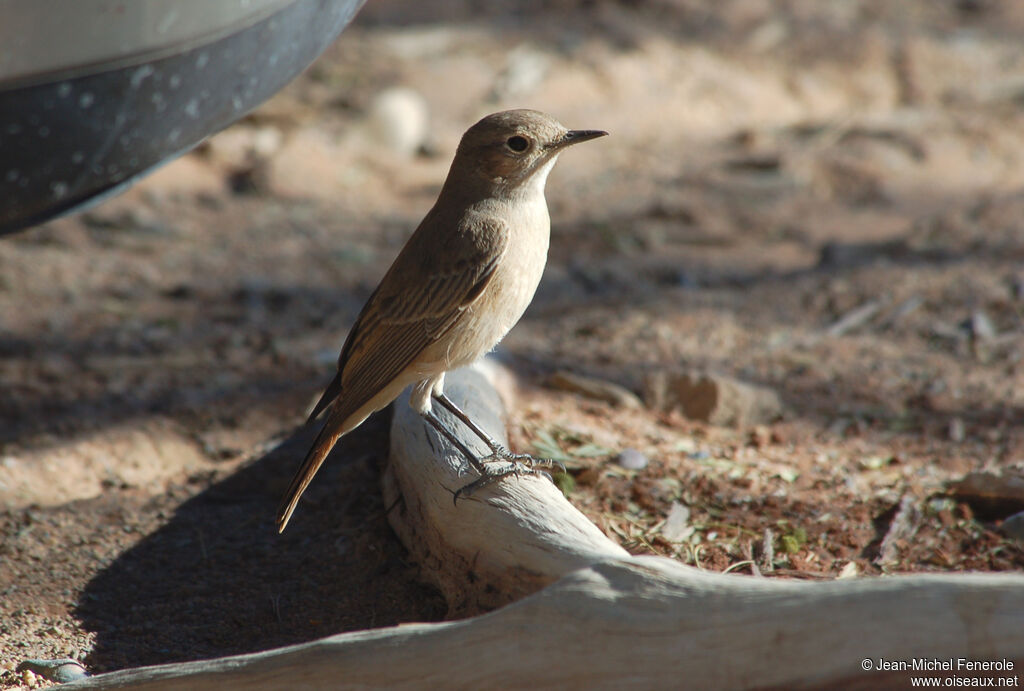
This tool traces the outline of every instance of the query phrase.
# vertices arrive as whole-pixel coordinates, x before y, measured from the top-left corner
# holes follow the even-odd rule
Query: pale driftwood
[[[396,405],[392,423],[390,460],[381,480],[386,504],[400,503],[388,514],[391,525],[422,568],[422,573],[442,591],[453,615],[473,614],[512,602],[547,585],[574,570],[605,559],[628,557],[628,553],[612,541],[563,497],[560,491],[544,476],[508,477],[485,487],[455,505],[453,493],[476,478],[459,452],[407,405]],[[507,445],[501,400],[483,372],[470,368],[449,376],[446,391],[450,398],[498,441]],[[486,457],[489,448],[439,405],[434,406],[439,416],[456,431],[469,448]]]
[[[930,575],[808,583],[709,573],[660,558],[626,556],[594,527],[578,524],[579,516],[542,477],[505,480],[452,508],[450,491],[471,478],[455,474],[461,462],[417,417],[406,414],[398,402],[385,493],[403,496],[393,512],[396,528],[425,569],[442,588],[457,611],[507,599],[502,589],[520,593],[559,579],[535,593],[488,614],[441,624],[418,624],[340,635],[306,644],[251,655],[125,671],[99,676],[70,688],[218,689],[335,688],[758,688],[905,688],[909,675],[862,670],[862,661],[932,659],[1010,660],[1016,669],[983,676],[1013,676],[1024,662],[1024,577],[1017,575]],[[484,379],[464,371],[451,377],[451,396],[492,432],[500,431],[500,405]],[[459,591],[459,575],[470,581]]]
[[[1006,575],[923,576],[808,583],[706,573],[661,558],[631,558],[602,563],[573,572],[542,591],[489,614],[455,622],[411,625],[340,635],[307,644],[251,655],[109,673],[68,688],[210,689],[449,688],[721,689],[763,687],[794,688],[837,688],[844,684],[865,688],[906,688],[907,678],[860,670],[862,659],[910,660],[914,658],[1009,659],[1024,665],[1024,578]]]

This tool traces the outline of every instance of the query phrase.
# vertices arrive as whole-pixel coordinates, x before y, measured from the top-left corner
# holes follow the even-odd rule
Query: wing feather
[[[403,249],[364,307],[350,331],[339,357],[337,377],[314,408],[312,420],[336,400],[342,401],[345,409],[354,413],[411,364],[423,350],[440,338],[456,323],[466,308],[482,295],[506,248],[509,234],[501,220],[479,214],[467,214],[457,225],[456,231],[443,238],[439,247],[430,244],[439,242],[435,234],[423,232],[431,217],[427,218]]]

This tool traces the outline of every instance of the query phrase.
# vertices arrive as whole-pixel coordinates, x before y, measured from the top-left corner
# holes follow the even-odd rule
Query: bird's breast
[[[502,330],[497,340],[504,336],[520,318],[532,300],[545,268],[550,236],[550,223],[546,205],[542,196],[539,203],[522,204],[511,216],[509,243],[493,279],[483,297],[489,304],[489,309],[501,317],[498,322]]]
[[[538,202],[534,201],[515,204],[502,214],[510,234],[508,243],[491,279],[480,296],[466,311],[452,331],[443,355],[445,370],[471,363],[495,347],[520,318],[532,300],[545,268],[549,243],[550,223],[545,201],[542,195]]]

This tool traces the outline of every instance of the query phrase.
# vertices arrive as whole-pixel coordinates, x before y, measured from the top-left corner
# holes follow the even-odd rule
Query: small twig
[[[722,571],[723,574],[727,574],[733,571],[747,566],[751,567],[752,572],[757,572],[752,575],[760,576],[761,575],[757,568],[756,563],[752,560],[748,559],[733,563]]]
[[[881,309],[882,305],[880,301],[872,300],[848,312],[829,327],[826,331],[827,336],[837,337],[847,333],[855,329],[869,321]]]
[[[775,571],[774,575],[782,577],[795,578],[806,580],[832,580],[833,578],[830,574],[826,573],[803,571],[795,569],[779,569]]]
[[[750,540],[743,543],[742,548],[744,556],[750,565],[752,575],[756,577],[764,577],[754,557],[753,550],[753,540]],[[736,566],[738,565],[732,565],[730,569]]]
[[[897,306],[882,320],[881,327],[886,328],[892,328],[902,320],[921,307],[924,303],[924,299],[918,295],[914,295],[904,301]]]
[[[694,566],[699,569],[704,570],[704,568],[700,563],[700,554],[703,550],[703,546],[699,544],[694,545],[687,542],[686,546],[687,552]]]
[[[762,563],[764,570],[770,572],[774,571],[774,536],[771,528],[765,528],[762,543]]]

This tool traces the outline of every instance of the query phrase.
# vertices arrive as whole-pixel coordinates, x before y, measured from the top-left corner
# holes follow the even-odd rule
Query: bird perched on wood
[[[326,422],[287,491],[277,517],[278,530],[283,531],[305,489],[339,438],[361,424],[369,415],[391,403],[406,387],[413,385],[409,404],[459,450],[482,478],[456,492],[455,498],[533,462],[532,457],[508,452],[480,429],[442,393],[445,373],[473,362],[496,346],[527,309],[544,270],[549,242],[550,221],[544,193],[546,180],[560,153],[569,146],[608,134],[598,130],[569,130],[545,113],[524,109],[495,113],[478,121],[463,136],[437,201],[407,242],[357,318],[340,353],[337,374],[313,410],[309,422],[326,412]],[[478,459],[432,411],[432,400],[439,402],[488,444],[493,454]],[[490,470],[483,461],[508,460],[501,471]]]

